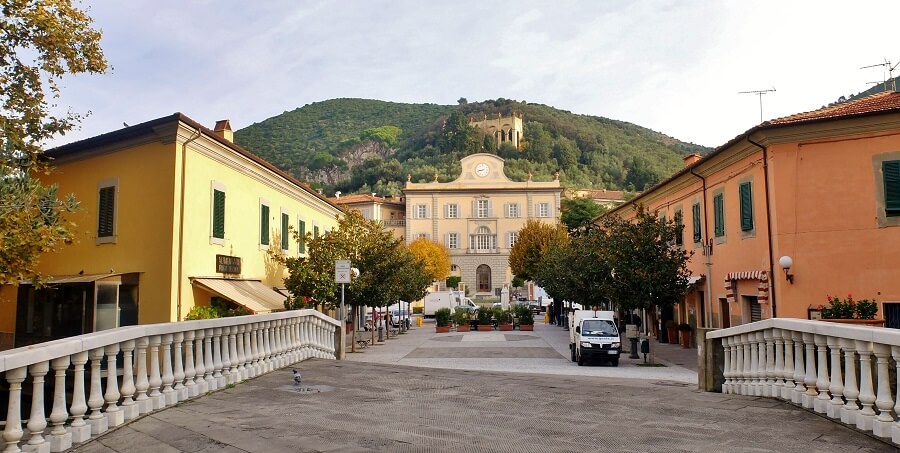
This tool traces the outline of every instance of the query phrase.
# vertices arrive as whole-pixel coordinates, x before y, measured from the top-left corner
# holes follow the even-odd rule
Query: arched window
[[[476,267],[476,277],[478,292],[491,292],[491,270],[489,266],[483,264]]]
[[[477,229],[475,234],[470,236],[470,248],[471,248],[477,251],[482,251],[486,252],[495,249],[495,244],[496,236],[492,233],[488,227],[482,226]]]

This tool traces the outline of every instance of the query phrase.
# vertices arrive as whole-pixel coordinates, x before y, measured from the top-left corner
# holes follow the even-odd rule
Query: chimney
[[[233,131],[231,127],[230,122],[228,119],[217,121],[214,129],[214,133],[228,141],[233,143]]]
[[[336,191],[335,194],[335,198],[338,198],[339,199],[342,193],[341,191]]]
[[[703,157],[699,154],[695,153],[685,156],[683,159],[684,163],[684,167],[688,167],[689,166],[700,160]]]

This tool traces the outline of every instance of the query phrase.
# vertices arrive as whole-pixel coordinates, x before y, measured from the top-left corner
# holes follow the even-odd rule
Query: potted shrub
[[[457,332],[470,332],[470,315],[468,310],[461,309],[457,309],[453,314],[453,320],[456,325]]]
[[[826,296],[830,306],[826,307],[819,305],[818,309],[821,311],[823,321],[852,324],[875,326],[883,327],[885,321],[875,318],[878,311],[878,304],[876,300],[863,299],[858,301],[854,300],[851,294],[848,294],[847,298],[843,299],[837,296]]]
[[[499,326],[499,330],[504,331],[512,331],[513,329],[512,320],[513,322],[513,315],[511,310],[506,310],[498,309],[495,315]]]
[[[691,334],[692,328],[689,324],[683,323],[678,325],[678,330],[680,334],[682,348],[690,348],[691,344]]]
[[[448,333],[450,330],[450,324],[451,312],[450,308],[445,307],[435,311],[436,331],[438,333]]]
[[[517,310],[518,311],[519,327],[520,331],[533,331],[534,327],[534,319],[532,310],[526,306],[519,306]]]
[[[676,323],[672,320],[667,320],[665,323],[667,338],[669,344],[678,344],[678,338],[676,328]]]
[[[492,324],[493,314],[493,310],[487,307],[482,307],[477,310],[478,331],[489,331],[493,330]]]

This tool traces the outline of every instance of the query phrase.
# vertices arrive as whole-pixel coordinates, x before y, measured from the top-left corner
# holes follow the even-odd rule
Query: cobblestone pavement
[[[387,364],[313,359],[294,365],[303,371],[303,386],[294,387],[290,367],[140,418],[75,449],[80,452],[308,452],[429,452],[682,452],[801,452],[896,451],[893,447],[783,402],[767,399],[697,392],[690,385],[671,381],[438,369]]]

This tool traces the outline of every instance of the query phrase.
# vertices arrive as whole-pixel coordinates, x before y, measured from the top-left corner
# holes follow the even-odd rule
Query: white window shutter
[[[488,202],[488,213],[487,217],[491,218],[495,217],[493,215],[492,204],[492,200],[489,199]]]
[[[477,212],[477,200],[473,200],[472,203],[472,213],[471,218],[476,218],[478,217]]]

